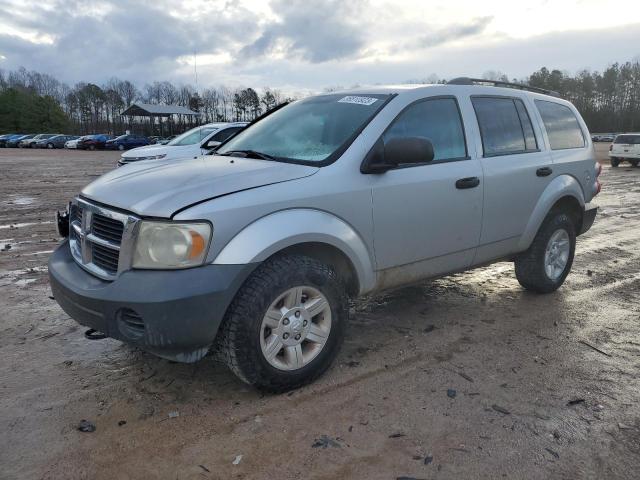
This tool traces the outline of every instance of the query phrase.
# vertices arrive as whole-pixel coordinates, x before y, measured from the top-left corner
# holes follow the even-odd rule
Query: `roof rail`
[[[561,97],[559,93],[555,91],[537,87],[530,86],[525,84],[493,80],[464,77],[459,77],[448,81],[447,84],[460,85],[475,85],[488,84],[492,86],[512,88],[540,93],[557,97]]]

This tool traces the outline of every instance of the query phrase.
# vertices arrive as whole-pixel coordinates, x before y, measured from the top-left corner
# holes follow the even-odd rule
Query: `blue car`
[[[6,148],[7,146],[7,142],[16,138],[23,136],[25,134],[6,134],[1,136],[0,137],[0,148]]]
[[[126,134],[118,137],[112,140],[107,141],[105,145],[105,149],[114,150],[118,150],[122,151],[137,147],[149,145],[150,141],[145,137],[140,135],[130,134]]]
[[[35,134],[30,134],[26,135],[23,135],[15,136],[11,138],[6,140],[5,147],[10,148],[17,148],[19,143],[23,140],[27,140],[32,138],[35,137]]]

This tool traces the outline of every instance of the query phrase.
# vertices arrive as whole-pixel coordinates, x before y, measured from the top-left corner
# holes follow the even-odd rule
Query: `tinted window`
[[[210,140],[219,141],[217,142],[222,142],[224,141],[242,129],[242,127],[231,127],[233,128],[228,128],[221,131],[215,134]]]
[[[614,143],[617,144],[640,144],[640,135],[618,135],[615,139]]]
[[[476,97],[472,99],[480,129],[484,152],[485,156],[497,155],[513,153],[523,153],[529,151],[534,151],[538,148],[530,119],[522,102],[518,99],[490,97]]]
[[[537,100],[535,102],[544,123],[552,150],[584,147],[585,143],[582,131],[576,118],[571,109],[566,106],[553,102]]]
[[[461,118],[455,99],[443,98],[422,101],[411,105],[396,118],[391,126],[382,136],[385,143],[391,138],[404,137],[424,137],[432,141],[434,152],[434,160],[458,159],[466,157],[466,146]]]
[[[519,99],[514,99],[515,104],[517,109],[521,124],[524,136],[526,150],[537,150],[538,146],[533,129],[530,118],[523,102]]]

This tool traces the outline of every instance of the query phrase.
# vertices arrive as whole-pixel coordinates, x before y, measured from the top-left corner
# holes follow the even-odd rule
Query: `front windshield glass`
[[[167,145],[172,146],[181,146],[190,145],[201,142],[206,137],[210,134],[218,129],[217,127],[209,127],[205,126],[203,127],[197,127],[186,132],[177,137],[170,141]]]
[[[335,152],[364,125],[369,121],[389,95],[360,94],[354,95],[330,94],[307,98],[288,105],[275,112],[239,133],[217,150],[216,154],[223,154],[235,151],[253,151],[268,155],[277,160],[287,161],[320,162],[328,158]]]

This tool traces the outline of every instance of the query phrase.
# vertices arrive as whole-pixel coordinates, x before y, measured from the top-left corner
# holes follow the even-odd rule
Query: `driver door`
[[[483,197],[483,177],[481,165],[477,158],[469,156],[460,110],[455,96],[420,99],[403,110],[382,136],[384,143],[395,137],[425,137],[433,143],[434,160],[424,164],[402,165],[383,174],[372,175],[373,182],[372,189],[375,257],[381,285],[385,287],[397,285],[444,273],[467,268],[472,262],[481,232]]]

